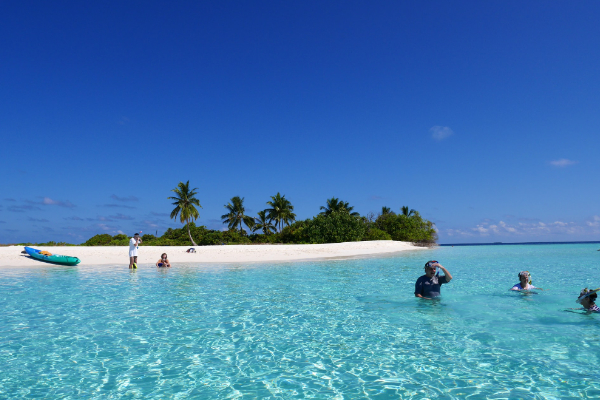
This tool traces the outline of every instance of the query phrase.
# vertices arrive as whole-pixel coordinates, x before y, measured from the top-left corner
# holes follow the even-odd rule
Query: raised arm
[[[434,265],[438,267],[444,272],[444,273],[446,277],[446,281],[447,283],[451,281],[452,280],[452,276],[446,268],[441,265],[441,264],[438,263]]]

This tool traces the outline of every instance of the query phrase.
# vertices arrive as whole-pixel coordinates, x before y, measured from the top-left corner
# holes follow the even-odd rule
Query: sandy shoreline
[[[410,250],[424,249],[406,242],[390,241],[369,241],[367,242],[353,242],[329,244],[297,245],[237,245],[215,246],[195,246],[196,254],[184,252],[191,246],[142,246],[139,250],[138,265],[154,265],[163,252],[167,253],[171,263],[239,263],[311,260],[334,258],[346,258],[390,254]],[[81,258],[81,266],[90,265],[128,265],[128,246],[64,247],[38,247],[53,253],[72,256]],[[31,258],[21,252],[24,248],[20,246],[0,247],[0,267],[41,266],[51,265]]]

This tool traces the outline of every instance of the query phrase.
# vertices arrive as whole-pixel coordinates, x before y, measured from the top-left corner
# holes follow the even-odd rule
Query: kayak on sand
[[[75,257],[67,256],[63,255],[53,254],[49,252],[31,248],[29,247],[25,247],[25,250],[31,257],[41,261],[55,264],[73,266],[79,264],[80,262],[79,258]]]

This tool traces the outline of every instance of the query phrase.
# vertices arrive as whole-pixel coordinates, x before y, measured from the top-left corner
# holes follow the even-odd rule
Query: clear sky
[[[198,188],[201,205],[199,224],[221,230],[220,218],[230,197],[242,196],[250,216],[265,208],[269,197],[281,191],[292,203],[299,219],[313,217],[332,195],[350,203],[361,214],[407,205],[435,223],[442,243],[600,240],[600,190],[598,186],[600,132],[600,2],[596,1],[301,1],[171,2],[135,1],[6,1],[0,2],[0,131],[4,162],[0,173],[0,243],[55,241],[81,242],[98,233],[159,233],[182,224],[169,219],[171,190],[182,180]]]

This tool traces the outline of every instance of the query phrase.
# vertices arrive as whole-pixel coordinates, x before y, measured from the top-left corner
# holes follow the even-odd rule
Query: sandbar
[[[406,251],[424,249],[407,242],[384,240],[380,241],[351,242],[326,244],[236,245],[194,246],[196,253],[185,253],[191,246],[140,246],[138,256],[138,265],[154,265],[162,253],[167,253],[169,260],[175,267],[177,263],[205,263],[209,264],[230,263],[246,263],[292,261],[363,257],[368,256],[386,255]],[[53,253],[72,256],[80,258],[80,266],[91,265],[128,265],[128,246],[60,246],[52,247],[34,247]],[[25,248],[21,246],[0,247],[0,267],[43,266],[52,265],[41,262],[21,253]]]

